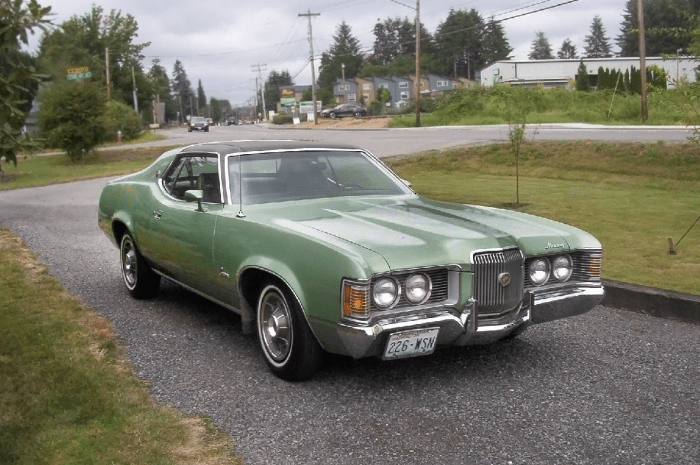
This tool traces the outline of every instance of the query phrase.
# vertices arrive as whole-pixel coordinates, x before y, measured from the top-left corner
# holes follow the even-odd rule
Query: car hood
[[[307,200],[297,207],[298,202],[289,202],[272,207],[267,212],[269,221],[277,226],[303,233],[307,231],[317,237],[319,232],[336,239],[349,242],[383,257],[391,270],[426,266],[458,264],[468,269],[471,263],[471,252],[475,251],[517,246],[528,256],[561,252],[582,248],[600,248],[598,241],[588,234],[571,226],[526,214],[491,208],[440,203],[412,196],[391,199],[366,197],[316,200]]]

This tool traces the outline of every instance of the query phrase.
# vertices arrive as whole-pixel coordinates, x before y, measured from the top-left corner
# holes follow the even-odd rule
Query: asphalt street
[[[97,227],[97,199],[105,179],[0,192],[0,227],[11,229],[27,243],[70,292],[112,322],[138,377],[147,380],[154,398],[188,412],[207,415],[234,438],[236,451],[248,464],[350,464],[363,463],[442,464],[700,464],[700,326],[600,306],[585,315],[531,327],[517,339],[487,346],[440,350],[431,356],[391,362],[329,357],[318,375],[307,383],[285,383],[268,372],[255,336],[241,334],[239,317],[176,286],[164,283],[158,298],[144,302],[131,299],[120,278],[117,250]],[[358,146],[369,136],[356,134]],[[261,134],[278,133],[255,128]]]

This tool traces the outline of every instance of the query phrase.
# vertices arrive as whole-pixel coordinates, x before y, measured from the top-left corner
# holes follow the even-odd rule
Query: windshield
[[[365,195],[399,195],[412,192],[387,169],[361,152],[353,151],[291,151],[237,156],[233,155],[228,157],[229,181],[232,203],[238,203],[242,192],[243,204],[254,204],[304,199],[331,197]]]
[[[206,122],[204,117],[192,117],[191,120],[193,123],[196,122]]]

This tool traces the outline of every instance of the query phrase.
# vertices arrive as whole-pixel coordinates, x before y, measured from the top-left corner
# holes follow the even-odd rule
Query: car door
[[[153,212],[148,225],[149,233],[142,246],[149,257],[159,269],[177,281],[209,295],[213,292],[212,286],[218,272],[214,267],[213,246],[213,239],[218,218],[223,208],[221,192],[218,155],[214,154],[183,154],[175,160],[160,180],[161,200],[159,207]],[[192,191],[202,191],[202,202],[185,202],[185,192]]]

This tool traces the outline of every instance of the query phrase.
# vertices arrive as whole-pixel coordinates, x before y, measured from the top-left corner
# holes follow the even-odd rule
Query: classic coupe
[[[517,212],[480,206],[442,203],[422,198],[375,156],[358,147],[291,141],[232,141],[193,145],[165,152],[148,169],[108,182],[99,199],[98,224],[119,249],[122,279],[129,293],[136,299],[155,297],[163,277],[239,314],[244,332],[256,331],[266,363],[274,374],[285,380],[307,380],[318,370],[324,351],[358,358],[376,356],[388,360],[431,354],[438,347],[483,344],[518,336],[530,325],[586,313],[600,302],[605,292],[601,283],[602,246],[592,235],[565,224]]]

